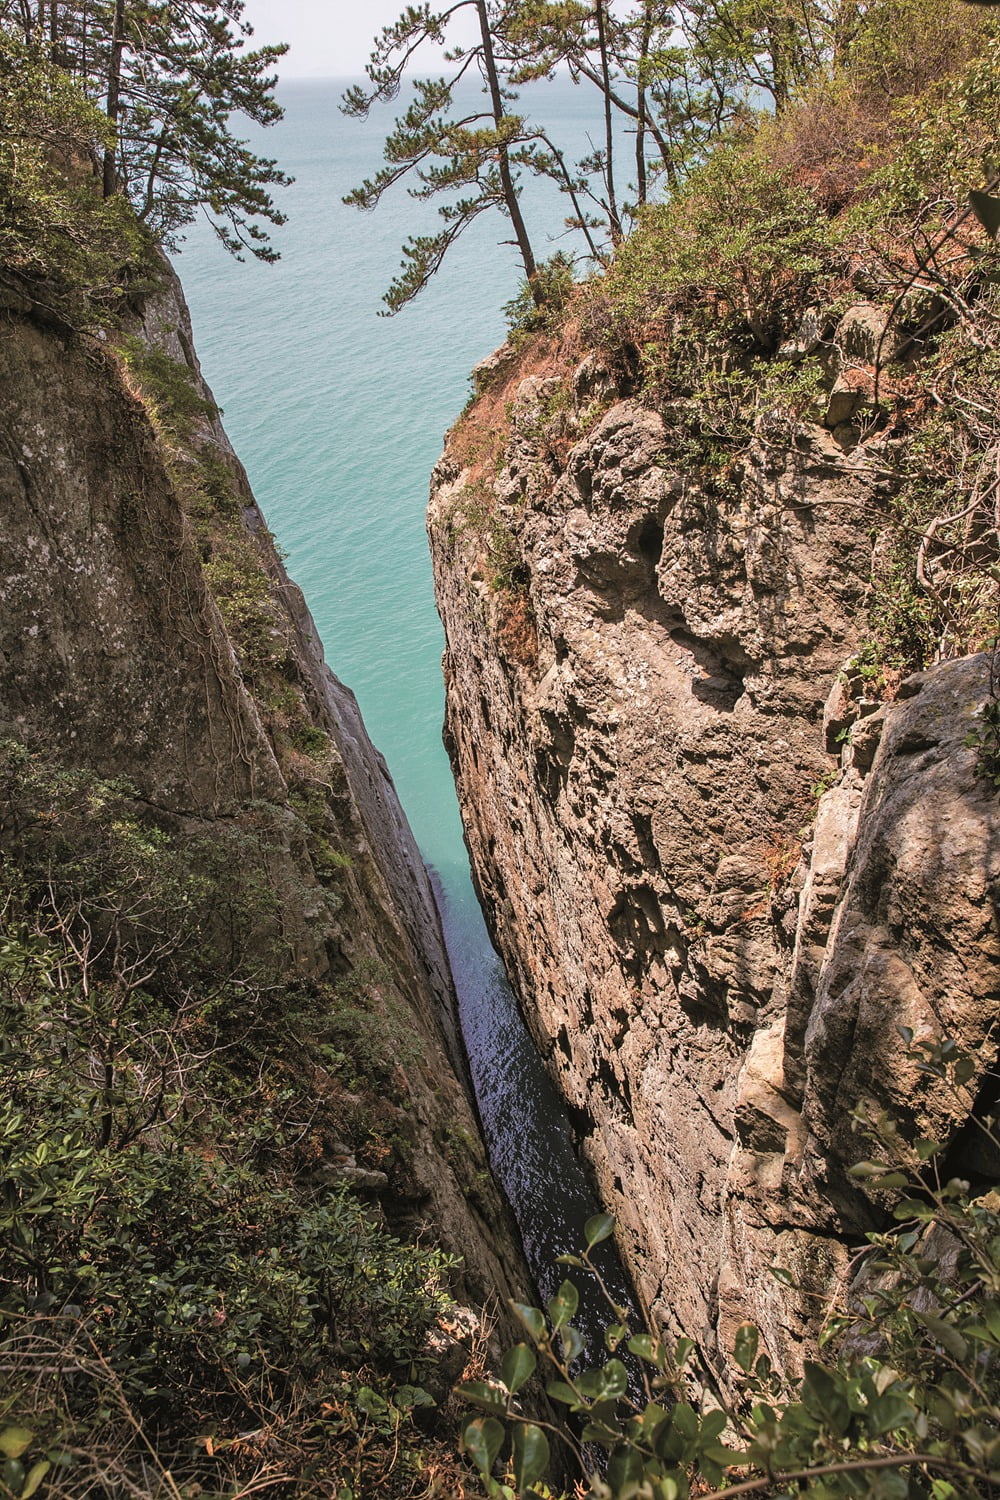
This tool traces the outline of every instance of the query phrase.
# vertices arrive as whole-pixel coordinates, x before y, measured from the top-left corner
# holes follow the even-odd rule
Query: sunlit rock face
[[[881,710],[844,671],[860,639],[873,553],[868,524],[879,475],[876,447],[828,425],[759,434],[749,453],[716,475],[692,463],[667,416],[626,395],[592,354],[582,363],[552,343],[496,359],[480,377],[480,398],[453,433],[434,477],[429,516],[438,601],[446,632],[447,730],[476,878],[535,1036],[564,1094],[641,1293],[666,1327],[694,1336],[722,1370],[737,1325],[755,1320],[780,1364],[793,1370],[809,1350],[825,1300],[841,1285],[873,1215],[845,1171],[864,1152],[851,1112],[867,1100],[954,1132],[967,1108],[920,1089],[896,1027],[979,1045],[997,1009],[997,804],[963,742],[989,690],[985,658],[952,663],[902,686],[899,702]],[[790,1271],[795,1287],[768,1274],[773,1263]]]

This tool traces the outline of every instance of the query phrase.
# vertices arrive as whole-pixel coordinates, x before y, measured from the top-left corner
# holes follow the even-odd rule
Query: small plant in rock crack
[[[990,679],[990,694],[979,716],[979,723],[966,737],[964,744],[966,748],[975,748],[979,752],[975,769],[975,775],[989,782],[1000,793],[1000,640],[994,645]]]
[[[712,1500],[735,1495],[814,1496],[826,1500],[967,1500],[995,1495],[1000,1484],[1000,1192],[972,1193],[969,1182],[954,1175],[954,1153],[933,1138],[908,1139],[889,1115],[857,1113],[858,1122],[873,1144],[873,1156],[850,1173],[889,1227],[868,1237],[872,1246],[853,1284],[848,1306],[826,1318],[818,1358],[806,1361],[800,1382],[782,1380],[750,1323],[737,1330],[731,1357],[738,1370],[733,1399],[723,1398],[690,1339],[669,1340],[651,1326],[634,1333],[590,1260],[593,1247],[614,1232],[611,1216],[599,1214],[585,1225],[586,1251],[559,1259],[595,1278],[612,1311],[603,1353],[586,1365],[584,1339],[572,1323],[580,1298],[575,1284],[565,1281],[545,1309],[514,1305],[529,1337],[506,1354],[498,1380],[467,1383],[459,1392],[479,1411],[463,1427],[464,1446],[492,1500],[546,1500],[571,1494],[596,1500]],[[914,1044],[912,1032],[900,1029],[909,1054],[929,1087],[952,1095],[989,1144],[989,1153],[1000,1151],[994,1120],[974,1115],[970,1085],[982,1083],[982,1065],[951,1042]],[[553,1424],[523,1409],[521,1396],[535,1372],[546,1373],[548,1399],[567,1413],[564,1422]],[[552,1475],[560,1452],[568,1452],[580,1476],[567,1492]],[[626,1349],[642,1366],[638,1393],[619,1354]],[[778,1282],[794,1284],[787,1269],[771,1268]]]
[[[1000,790],[1000,699],[994,698],[987,702],[981,714],[979,726],[970,732],[964,741],[966,748],[976,748],[979,752],[976,767],[976,775],[992,783],[995,789]]]

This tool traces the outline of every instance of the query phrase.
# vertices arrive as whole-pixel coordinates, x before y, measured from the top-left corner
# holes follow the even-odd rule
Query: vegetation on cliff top
[[[231,253],[276,259],[267,229],[284,221],[269,191],[288,182],[274,161],[254,154],[231,128],[234,114],[268,126],[280,117],[271,70],[284,47],[243,50],[252,30],[243,20],[243,0],[108,0],[68,0],[36,6],[4,0],[0,4],[0,284],[77,329],[114,317],[125,296],[142,291],[155,277],[155,247],[171,247],[199,212],[204,214]]]
[[[275,258],[264,225],[284,222],[268,190],[289,181],[273,161],[257,156],[232,132],[231,119],[238,114],[266,127],[282,116],[274,97],[274,65],[287,49],[279,45],[245,50],[253,29],[244,21],[244,0],[60,0],[34,6],[19,0],[2,0],[0,7],[0,94],[19,95],[29,83],[28,114],[19,122],[29,127],[45,120],[48,101],[71,90],[91,105],[91,121],[80,112],[69,157],[56,137],[61,156],[56,165],[79,181],[89,180],[94,195],[104,201],[122,196],[159,243],[168,244],[202,210],[227,248],[237,254],[246,249],[265,260]]]
[[[781,112],[816,71],[827,66],[851,38],[861,19],[857,8],[814,0],[788,0],[776,10],[741,0],[645,0],[628,7],[596,0],[460,0],[446,7],[410,6],[375,39],[366,84],[352,87],[344,97],[345,113],[366,117],[373,102],[395,100],[417,57],[430,46],[447,45],[443,75],[415,80],[411,97],[384,143],[384,166],[344,200],[369,210],[402,179],[417,179],[411,195],[425,200],[444,194],[442,230],[406,241],[401,273],[384,298],[393,313],[419,293],[465,227],[493,208],[509,220],[524,269],[529,303],[544,309],[550,289],[519,199],[524,176],[548,178],[565,197],[570,241],[591,264],[605,265],[661,182],[674,192],[690,170],[734,125],[751,117],[753,100]],[[572,161],[545,113],[544,91],[534,90],[527,110],[521,86],[553,77],[559,71],[592,95],[593,119],[587,155]],[[474,43],[454,39],[464,12],[478,34]],[[467,86],[479,75],[486,101],[478,106]],[[623,128],[635,141],[625,146]]]
[[[738,503],[744,459],[755,442],[794,448],[795,434],[812,425],[831,428],[847,464],[859,446],[880,474],[874,503],[857,516],[875,542],[868,638],[858,666],[871,688],[890,693],[903,675],[938,658],[981,648],[995,636],[1000,603],[994,478],[1000,437],[992,398],[1000,356],[1000,254],[970,207],[970,192],[993,181],[1000,114],[1000,33],[993,15],[955,0],[885,0],[856,15],[834,55],[785,98],[780,114],[735,112],[728,128],[657,204],[649,203],[605,270],[575,285],[566,259],[550,265],[551,295],[540,309],[526,292],[510,306],[515,357],[482,377],[479,396],[452,435],[452,453],[471,468],[482,525],[469,513],[455,523],[508,535],[507,555],[517,554],[517,517],[499,510],[491,493],[511,420],[509,403],[523,374],[541,375],[560,387],[541,436],[554,484],[569,446],[586,431],[571,394],[571,372],[588,350],[597,353],[616,387],[658,407],[668,428],[663,461],[696,479],[723,510]],[[844,313],[859,304],[872,329],[870,350],[845,355],[833,336]],[[505,599],[513,593],[498,571],[494,584]]]

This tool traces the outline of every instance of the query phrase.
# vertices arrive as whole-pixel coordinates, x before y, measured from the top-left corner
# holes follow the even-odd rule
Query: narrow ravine
[[[206,376],[224,408],[226,425],[296,581],[303,587],[334,670],[356,692],[370,735],[386,757],[423,855],[436,877],[473,1079],[494,1171],[512,1204],[539,1289],[547,1297],[565,1274],[554,1257],[582,1247],[584,1222],[598,1207],[574,1148],[565,1112],[532,1043],[489,937],[472,887],[449,763],[442,742],[441,628],[435,612],[424,524],[428,479],[447,427],[464,404],[470,369],[504,337],[503,303],[516,291],[517,271],[510,250],[495,245],[496,226],[483,222],[460,244],[443,274],[415,305],[395,320],[379,319],[380,294],[395,271],[401,240],[414,229],[411,204],[404,202],[366,219],[340,205],[341,195],[374,167],[385,122],[347,122],[336,108],[343,81],[288,84],[282,92],[287,119],[266,137],[266,147],[297,180],[283,204],[289,214],[278,266],[234,266],[206,232],[194,235],[178,258]],[[581,108],[577,91],[565,83],[554,99],[569,119]],[[610,1318],[595,1306],[588,1322],[596,1333]],[[557,201],[546,209],[557,228],[561,209]],[[625,1285],[612,1269],[618,1297]]]

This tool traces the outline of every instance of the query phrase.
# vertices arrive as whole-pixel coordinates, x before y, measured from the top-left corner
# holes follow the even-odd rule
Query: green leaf
[[[24,1452],[29,1448],[34,1440],[35,1435],[32,1430],[19,1426],[11,1426],[0,1432],[0,1450],[8,1459],[19,1459]]]
[[[20,1493],[20,1500],[28,1500],[36,1492],[52,1466],[50,1460],[40,1460],[34,1464],[28,1474],[24,1485]]]
[[[620,1441],[621,1433],[617,1425],[611,1426],[598,1420],[590,1420],[584,1427],[581,1435],[584,1443],[597,1443],[610,1452]]]
[[[558,1291],[548,1304],[548,1313],[553,1329],[558,1330],[571,1321],[577,1311],[579,1303],[579,1293],[574,1284],[567,1280],[562,1283]]]
[[[969,195],[970,205],[975,216],[991,237],[995,239],[1000,229],[1000,199],[973,189]],[[1000,3],[1000,0],[975,0],[975,3]]]
[[[545,1338],[546,1328],[544,1317],[541,1311],[537,1308],[516,1302],[510,1304],[515,1314],[537,1344]]]
[[[405,1384],[396,1391],[393,1400],[395,1405],[404,1411],[437,1406],[437,1400],[421,1387]]]
[[[628,1383],[626,1368],[620,1360],[611,1359],[602,1368],[585,1371],[576,1384],[582,1394],[596,1401],[615,1400],[626,1394]]]
[[[567,1382],[557,1381],[552,1381],[545,1387],[550,1398],[569,1406],[576,1406],[580,1403],[577,1393]]]
[[[513,1454],[516,1485],[520,1489],[527,1488],[543,1478],[547,1470],[550,1456],[549,1441],[540,1427],[530,1423],[515,1428],[513,1435]]]
[[[703,1443],[711,1443],[722,1434],[727,1424],[728,1418],[726,1413],[721,1410],[712,1410],[707,1413],[702,1422],[701,1437]]]
[[[504,1357],[501,1368],[501,1378],[511,1395],[516,1394],[530,1378],[534,1372],[537,1362],[534,1352],[525,1343],[519,1343],[511,1348]]]
[[[734,1342],[734,1358],[737,1364],[747,1375],[752,1371],[759,1347],[759,1334],[757,1328],[751,1324],[743,1324],[736,1332]]]
[[[655,1402],[648,1402],[638,1421],[638,1428],[644,1440],[651,1443],[655,1442],[656,1436],[668,1419],[668,1414],[664,1407]]]
[[[630,1445],[620,1445],[613,1453],[608,1464],[607,1478],[616,1495],[633,1494],[644,1479],[644,1464],[642,1454]]]
[[[19,1459],[7,1458],[2,1465],[2,1484],[11,1492],[18,1495],[25,1480],[25,1469],[23,1464]]]
[[[368,1386],[362,1385],[359,1389],[355,1398],[358,1409],[368,1416],[375,1417],[385,1415],[388,1409],[386,1401],[377,1393]]]
[[[489,1412],[500,1414],[506,1412],[506,1403],[500,1393],[493,1387],[484,1382],[474,1381],[461,1384],[457,1388],[457,1394],[463,1399]]]
[[[683,1368],[695,1347],[694,1340],[683,1336],[677,1342],[674,1348],[673,1357],[675,1366],[679,1371]]]
[[[698,1414],[688,1402],[679,1402],[675,1407],[672,1414],[674,1428],[688,1441],[692,1441],[698,1436],[699,1426]]]
[[[627,1326],[622,1323],[617,1323],[610,1326],[605,1329],[605,1344],[609,1352],[614,1352],[625,1337],[628,1331]]]
[[[955,1326],[936,1316],[913,1309],[914,1316],[941,1346],[959,1362],[963,1362],[968,1358],[969,1348],[967,1341]]]
[[[484,1477],[488,1477],[504,1441],[504,1429],[501,1423],[492,1417],[473,1419],[465,1424],[463,1431],[463,1444],[466,1452]]]
[[[658,1340],[647,1334],[637,1334],[630,1338],[627,1345],[628,1351],[647,1363],[661,1367],[662,1363],[661,1345]]]
[[[586,1350],[586,1342],[577,1328],[570,1324],[560,1330],[559,1336],[563,1358],[567,1364],[571,1364]]]
[[[586,1243],[588,1250],[611,1237],[614,1231],[615,1221],[614,1216],[605,1213],[596,1215],[588,1219],[584,1227]]]
[[[877,1186],[887,1190],[900,1190],[910,1186],[910,1180],[904,1173],[896,1171],[887,1173],[876,1180]]]
[[[913,1218],[926,1222],[934,1218],[934,1209],[923,1201],[911,1198],[904,1198],[893,1206],[893,1217],[899,1221],[903,1221]]]

